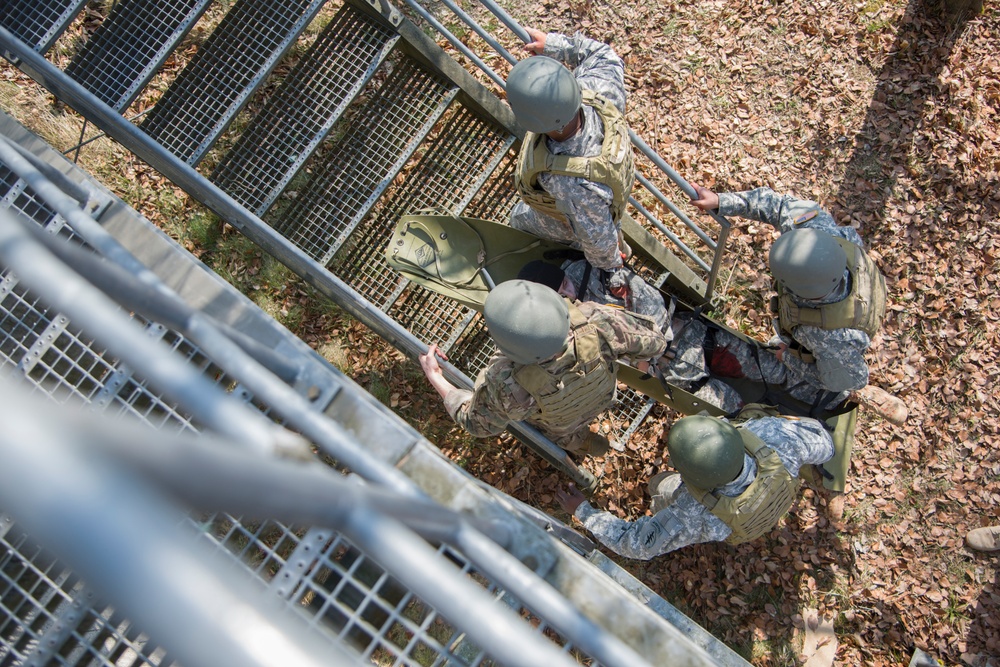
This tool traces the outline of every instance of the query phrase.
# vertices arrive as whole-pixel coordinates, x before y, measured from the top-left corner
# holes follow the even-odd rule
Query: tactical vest
[[[515,177],[515,186],[519,195],[531,208],[548,215],[569,225],[566,215],[558,207],[555,198],[543,189],[537,180],[540,173],[549,173],[582,178],[609,186],[613,193],[611,212],[613,221],[618,224],[624,212],[635,177],[634,159],[626,121],[623,115],[612,102],[590,90],[584,89],[582,93],[583,104],[594,107],[604,124],[604,137],[601,154],[591,157],[583,157],[551,154],[546,145],[546,135],[529,132],[525,135],[519,155]]]
[[[755,434],[744,428],[738,428],[745,451],[757,461],[757,475],[748,488],[736,498],[717,494],[687,485],[692,496],[733,530],[725,542],[735,545],[755,539],[765,534],[778,523],[795,501],[800,481],[791,476],[776,453]],[[774,415],[773,411],[751,404],[741,412],[734,422],[740,422],[759,417]]]
[[[776,312],[781,330],[791,335],[797,326],[806,325],[828,330],[848,328],[861,330],[871,337],[879,330],[885,317],[887,301],[887,290],[884,277],[872,261],[859,246],[845,239],[835,237],[847,255],[851,284],[851,289],[847,297],[840,301],[811,308],[797,305],[787,291],[776,282],[777,299]],[[806,350],[793,347],[788,350],[808,363],[813,363],[814,357]]]
[[[552,375],[537,363],[521,367],[513,373],[513,377],[535,400],[540,410],[539,414],[531,418],[531,422],[558,435],[566,434],[567,429],[593,418],[611,404],[616,388],[616,375],[613,362],[608,363],[603,360],[601,353],[601,340],[594,325],[589,323],[584,315],[576,306],[569,304],[570,321],[574,342],[574,346],[568,346],[551,364],[557,367],[569,367],[569,371],[559,377]]]

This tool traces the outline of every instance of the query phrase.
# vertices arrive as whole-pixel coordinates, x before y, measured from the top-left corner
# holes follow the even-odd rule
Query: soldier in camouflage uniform
[[[720,418],[700,416],[685,417],[674,424],[668,436],[667,447],[671,463],[680,473],[655,475],[649,485],[652,515],[630,522],[596,509],[573,486],[557,491],[556,500],[564,510],[573,514],[605,546],[624,557],[646,560],[692,544],[720,541],[737,544],[755,539],[769,532],[791,506],[797,496],[799,471],[804,465],[825,463],[834,456],[833,440],[822,424],[812,419],[763,416],[757,411],[736,418],[731,424]]]
[[[527,29],[533,40],[525,49],[538,55],[521,60],[508,77],[507,96],[518,122],[528,130],[518,160],[515,183],[522,198],[512,211],[509,225],[544,238],[564,242],[581,250],[609,289],[623,295],[627,289],[627,277],[621,273],[624,255],[631,253],[620,234],[621,220],[634,179],[634,164],[625,116],[624,64],[609,46],[578,34],[571,37]],[[561,63],[573,68],[572,74]]]
[[[660,357],[667,343],[650,318],[594,303],[571,304],[548,287],[527,281],[515,280],[501,283],[489,295],[484,306],[484,320],[499,351],[479,375],[472,391],[457,388],[445,379],[435,355],[445,358],[434,344],[419,359],[426,376],[443,399],[447,410],[456,422],[474,436],[484,437],[502,432],[510,422],[526,421],[566,450],[594,456],[606,453],[610,444],[604,436],[590,431],[589,424],[614,402],[618,359],[642,360]]]
[[[651,286],[629,268],[623,269],[630,289],[626,299],[620,298],[606,289],[595,271],[588,271],[589,265],[585,260],[566,260],[560,267],[538,260],[525,264],[517,277],[550,286],[563,296],[572,300],[583,300],[620,307],[653,319],[670,344],[665,355],[658,359],[657,363],[667,382],[690,392],[697,397],[730,413],[744,406],[738,391],[710,375],[709,361],[704,354],[703,342],[706,336],[706,323],[696,316],[685,314],[675,318],[675,302],[665,301],[662,293]],[[724,334],[735,343],[749,347],[748,343],[728,334]],[[582,287],[586,276],[588,286],[585,291]],[[740,350],[749,358],[750,350]],[[724,351],[720,345],[719,355]]]
[[[661,292],[650,285],[631,269],[625,267],[622,272],[629,287],[628,294],[623,298],[607,290],[600,278],[599,272],[592,269],[585,259],[566,260],[558,267],[548,262],[536,260],[524,265],[517,278],[545,284],[571,300],[588,301],[620,307],[653,319],[661,331],[667,331],[675,309],[675,304],[666,302]]]
[[[772,225],[782,234],[770,250],[769,261],[778,293],[776,327],[777,335],[770,341],[779,365],[773,365],[770,358],[751,361],[740,357],[739,364],[749,378],[758,373],[768,382],[796,388],[792,393],[802,400],[832,406],[846,398],[869,405],[897,424],[906,419],[906,409],[902,402],[876,387],[868,387],[869,371],[864,356],[885,315],[886,291],[884,278],[863,250],[863,242],[855,228],[837,225],[830,214],[814,202],[776,193],[768,188],[717,194],[693,183],[697,196],[692,203],[704,211],[716,209],[721,215],[745,217]]]

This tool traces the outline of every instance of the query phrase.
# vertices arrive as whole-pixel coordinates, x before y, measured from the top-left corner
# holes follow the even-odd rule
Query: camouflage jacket
[[[598,511],[586,500],[575,510],[575,515],[598,541],[617,553],[628,558],[646,560],[692,544],[725,540],[732,532],[730,528],[694,498],[681,481],[671,502],[652,516],[646,516],[634,521],[623,520],[608,512]],[[740,427],[749,429],[775,451],[790,474],[795,478],[803,465],[824,463],[834,456],[833,440],[821,423],[815,420],[777,417],[765,417],[747,421]],[[735,498],[749,487],[756,475],[757,465],[753,458],[745,454],[743,471],[737,479],[716,491]]]
[[[782,360],[794,377],[832,392],[844,392],[862,388],[868,384],[869,372],[864,355],[871,343],[870,337],[863,331],[856,329],[825,330],[815,327],[803,325],[795,328],[791,336],[815,356],[817,362],[809,364],[790,354],[783,355]],[[853,227],[837,225],[830,214],[814,202],[776,193],[767,187],[749,191],[733,193],[720,193],[719,213],[726,216],[739,216],[770,224],[782,233],[798,228],[812,228],[843,238],[863,248],[862,239]],[[809,302],[793,299],[798,305],[807,307],[837,302],[846,298],[850,287],[845,280],[841,288],[822,300]]]
[[[574,229],[572,235],[562,222],[534,210],[523,202],[517,202],[511,215],[510,225],[542,237],[571,244],[582,250],[593,266],[608,270],[622,267],[622,262],[618,249],[618,228],[612,219],[611,206],[614,195],[609,187],[581,178],[542,173],[538,182],[566,210]],[[546,38],[545,55],[564,62],[574,70],[574,75],[582,88],[592,90],[611,101],[624,114],[625,108],[624,64],[609,45],[585,37],[578,33],[571,38],[557,33],[549,33]],[[594,108],[584,105],[584,127],[564,143],[546,139],[549,151],[559,155],[592,156],[600,154],[604,139],[603,124]]]
[[[567,260],[561,267],[567,276],[577,289],[577,299],[618,306],[653,319],[657,324],[658,328],[666,334],[669,340],[672,336],[669,327],[675,308],[675,304],[666,302],[661,292],[647,283],[631,269],[624,269],[629,288],[629,301],[625,301],[608,292],[601,279],[601,271],[596,269],[591,270],[588,282],[586,298],[583,298],[582,285],[587,264],[586,260]]]
[[[539,409],[531,395],[514,380],[513,373],[522,366],[512,361],[501,353],[497,353],[479,375],[472,391],[461,389],[452,390],[444,399],[446,409],[456,422],[474,436],[481,437],[501,433],[510,422],[525,420],[530,424],[532,415],[538,413]],[[666,340],[649,318],[618,309],[593,303],[581,303],[577,305],[587,319],[597,327],[603,358],[610,363],[620,359],[648,359],[660,356],[665,349]],[[557,432],[543,431],[549,438],[559,438],[578,430],[592,420],[596,413],[582,424],[569,424]],[[574,373],[574,366],[560,368],[548,367],[549,360],[538,364],[551,374]]]

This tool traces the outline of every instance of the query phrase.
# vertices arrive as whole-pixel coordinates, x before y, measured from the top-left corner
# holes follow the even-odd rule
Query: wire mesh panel
[[[423,68],[415,60],[405,57],[394,63],[384,81],[352,118],[344,136],[324,155],[322,163],[313,167],[313,176],[294,201],[273,224],[274,228],[320,263],[325,265],[390,183],[446,109],[457,90],[446,81]]]
[[[8,531],[0,533],[0,547],[5,555],[0,561],[0,665],[110,666],[128,664],[169,665],[173,663],[163,649],[112,608],[102,604],[72,570],[46,550],[38,545],[12,520]]]
[[[453,300],[414,284],[410,284],[404,293],[393,305],[389,312],[390,316],[420,338],[428,342],[445,344],[458,328],[464,328],[464,323],[468,310]]]
[[[262,84],[266,76],[326,0],[289,0],[279,3],[262,0],[241,0],[227,14],[141,124],[141,128],[173,154],[191,164],[196,164],[227,127],[255,89]]]
[[[641,394],[630,387],[620,384],[617,393],[614,408],[609,414],[611,439],[615,440],[624,444],[639,427],[656,402]]]
[[[465,328],[448,350],[449,360],[469,376],[473,378],[477,377],[479,372],[485,368],[496,351],[496,347],[486,328],[485,321],[482,317],[477,317],[471,322],[469,327]]]
[[[281,86],[212,173],[211,180],[242,204],[259,215],[266,211],[305,161],[325,138],[349,104],[370,79],[399,37],[376,21],[346,4],[340,10],[307,53],[290,73]]]
[[[43,226],[49,225],[56,217],[56,212],[45,202],[37,197],[33,191],[14,173],[4,163],[0,162],[0,208],[11,208],[20,211]]]
[[[5,272],[0,310],[0,368],[4,374],[16,372],[31,382],[34,388],[60,403],[81,401],[103,409],[110,415],[130,414],[158,428],[180,430],[192,428],[190,416],[177,409],[176,405],[153,390],[130,369],[73,326],[67,318],[51,310],[35,296],[20,287],[13,276]],[[186,340],[156,324],[145,323],[149,335],[161,337],[174,349],[225,387],[232,382]]]
[[[398,296],[403,279],[385,262],[384,251],[397,221],[403,215],[430,208],[460,212],[462,202],[477,191],[479,182],[491,172],[495,162],[503,156],[511,140],[505,131],[480,118],[464,106],[456,105],[450,117],[432,132],[421,148],[422,154],[404,168],[401,175],[402,183],[392,185],[343,246],[330,266],[331,270],[371,302],[383,310],[387,310],[393,299]]]
[[[179,41],[184,37],[209,4],[211,0],[159,0],[155,2],[140,0],[121,0],[80,52],[66,68],[66,73],[111,107],[120,112],[126,108],[154,74]]]
[[[0,15],[0,24],[18,38],[40,53],[46,52],[84,5],[85,0],[5,0]]]
[[[464,211],[464,215],[490,220],[505,222],[509,219],[510,213],[519,198],[513,185],[517,154],[514,150],[509,150],[497,167],[491,178],[487,180],[471,200]]]
[[[343,535],[331,533],[326,542],[310,554],[307,574],[282,593],[302,613],[310,616],[313,623],[328,628],[375,665],[491,665],[499,663],[470,641],[461,627],[461,619],[449,619],[402,584],[373,557],[359,549]],[[539,618],[507,595],[502,587],[476,570],[460,552],[443,545],[437,549],[442,558],[455,564],[455,575],[474,579],[488,590],[498,602],[513,607],[535,627],[535,631],[563,646],[566,651],[574,653],[573,646]],[[581,655],[586,664],[600,664]]]

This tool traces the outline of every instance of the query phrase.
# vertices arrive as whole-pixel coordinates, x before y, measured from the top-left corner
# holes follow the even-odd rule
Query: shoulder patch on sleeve
[[[811,220],[817,216],[820,211],[816,209],[812,210],[802,214],[794,219],[793,224],[795,225],[799,225]]]

